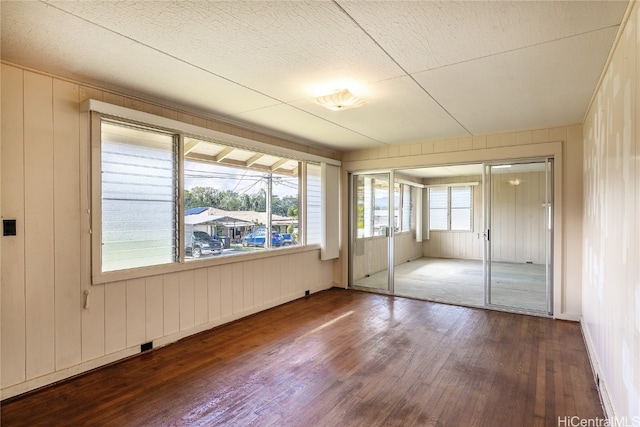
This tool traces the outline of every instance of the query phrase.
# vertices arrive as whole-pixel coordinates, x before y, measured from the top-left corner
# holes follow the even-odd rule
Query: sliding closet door
[[[393,292],[390,256],[392,249],[392,233],[390,212],[392,212],[391,173],[373,173],[371,174],[355,174],[351,176],[351,197],[350,230],[351,237],[350,266],[350,286],[366,288],[386,292]]]
[[[540,312],[551,315],[552,261],[553,202],[552,187],[553,176],[551,159],[518,163],[485,165],[485,305],[522,311]]]

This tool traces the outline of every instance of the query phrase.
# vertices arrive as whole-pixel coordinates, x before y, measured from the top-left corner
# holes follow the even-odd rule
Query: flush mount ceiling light
[[[333,111],[337,111],[361,107],[366,103],[363,100],[354,95],[347,89],[341,89],[343,90],[338,90],[328,95],[316,97],[314,100],[318,104]]]

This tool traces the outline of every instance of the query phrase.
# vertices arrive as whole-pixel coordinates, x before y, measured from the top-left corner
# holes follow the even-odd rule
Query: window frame
[[[415,229],[415,216],[416,200],[415,190],[418,184],[412,184],[402,181],[396,180],[394,184],[394,233],[396,234],[413,232]],[[408,219],[408,226],[406,223]],[[396,213],[397,215],[397,222],[396,219]]]
[[[428,232],[474,232],[474,187],[478,183],[451,183],[449,184],[432,184],[428,186],[428,206],[429,206],[427,215],[428,219]],[[458,209],[456,208],[452,208],[452,188],[469,188],[469,229],[452,229],[452,209]],[[431,193],[432,189],[446,189],[446,195],[447,201],[446,205],[447,228],[432,228],[431,213],[433,209],[431,201],[432,197]],[[436,208],[439,209],[446,209],[444,208]]]
[[[89,243],[90,253],[88,257],[92,284],[101,284],[228,263],[277,256],[275,251],[296,252],[315,250],[323,246],[317,243],[307,244],[306,204],[307,200],[306,169],[308,163],[339,166],[341,162],[337,160],[267,144],[235,136],[138,111],[93,100],[86,100],[81,107],[81,111],[88,113],[88,166],[87,175]],[[253,150],[257,152],[298,161],[298,188],[297,192],[299,216],[298,232],[302,236],[297,245],[269,250],[226,255],[222,257],[211,257],[189,262],[185,262],[184,179],[184,138],[189,137],[209,141],[207,134],[213,134],[213,142],[235,148]],[[101,168],[102,124],[103,120],[169,134],[177,138],[175,178],[177,182],[175,207],[177,212],[176,227],[177,256],[174,262],[102,272],[102,201]],[[128,114],[113,114],[110,110],[126,112]],[[321,207],[320,214],[323,218],[327,213]],[[233,144],[238,139],[242,140],[246,144]],[[326,186],[322,179],[320,183],[321,189]],[[161,122],[167,122],[170,126],[162,126]],[[221,135],[229,140],[221,140]]]

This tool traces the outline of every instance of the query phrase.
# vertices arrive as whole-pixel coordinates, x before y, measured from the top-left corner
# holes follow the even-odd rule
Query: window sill
[[[220,255],[198,260],[186,261],[182,263],[175,263],[110,272],[93,275],[92,280],[92,285],[101,285],[115,282],[178,272],[198,269],[222,265],[256,260],[312,251],[320,251],[320,244],[312,244],[314,245],[297,246],[252,252],[253,253],[243,253],[228,255]]]

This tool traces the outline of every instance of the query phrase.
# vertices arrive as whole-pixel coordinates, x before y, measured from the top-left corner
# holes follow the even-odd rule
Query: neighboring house
[[[194,225],[194,229],[205,231],[212,235],[219,235],[216,231],[222,228],[221,236],[233,238],[231,240],[239,240],[248,232],[256,226],[264,226],[267,222],[268,218],[266,212],[242,211],[226,211],[209,207],[198,207],[185,211],[185,223]],[[284,233],[289,225],[292,224],[297,227],[298,223],[297,218],[287,217],[273,214],[271,218],[272,228]]]

